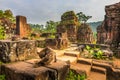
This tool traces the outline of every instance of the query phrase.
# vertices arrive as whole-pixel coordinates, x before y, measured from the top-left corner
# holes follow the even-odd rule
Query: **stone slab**
[[[66,80],[64,79],[68,71],[67,71],[69,67],[67,63],[63,62],[58,62],[45,66],[41,66],[37,67],[35,66],[35,62],[36,62],[40,61],[37,59],[34,59],[26,61],[22,62],[24,61],[11,63],[1,65],[1,70],[0,74],[5,74],[6,76],[6,80]]]
[[[77,57],[68,56],[64,55],[66,56],[57,57],[57,60],[63,61],[67,62],[70,61],[70,63],[76,63],[77,61]]]

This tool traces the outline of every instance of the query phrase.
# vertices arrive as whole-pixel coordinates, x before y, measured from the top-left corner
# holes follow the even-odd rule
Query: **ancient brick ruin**
[[[94,38],[92,30],[88,24],[80,24],[82,25],[78,27],[77,36],[77,38],[78,42],[83,43],[92,43],[94,40]]]
[[[118,57],[120,57],[120,2],[112,5],[109,5],[105,7],[105,11],[106,13],[105,18],[102,24],[103,25],[98,26],[97,29],[97,43],[104,44],[109,44],[110,45],[112,50],[113,50],[115,56],[116,55]]]
[[[68,39],[73,42],[75,42],[77,39],[77,35],[76,37],[77,33],[77,27],[79,26],[79,22],[74,12],[73,11],[69,11],[65,13],[61,16],[61,21],[57,28],[59,29],[56,30],[59,30],[60,33],[60,29],[58,28],[65,27],[63,28],[66,30]],[[62,28],[61,31],[63,30]]]
[[[46,39],[45,42],[45,46],[48,46],[54,49],[64,49],[68,47],[69,43],[69,42],[66,36],[67,36],[67,33],[56,33],[56,38],[54,39]]]
[[[5,62],[12,62],[24,60],[33,58],[37,58],[38,57],[37,53],[36,49],[37,50],[36,48],[35,41],[29,40],[13,41],[7,40],[0,40],[0,61]]]
[[[16,16],[16,34],[20,36],[21,38],[26,37],[27,37],[31,30],[30,26],[29,25],[28,23],[27,25],[27,21],[26,17],[22,16]]]
[[[114,47],[118,47],[120,44],[120,2],[112,5],[110,5],[105,7],[105,11],[106,13],[104,21],[101,26],[100,25],[97,29],[97,42],[102,44],[106,43],[104,44],[109,44]]]
[[[80,24],[76,15],[73,11],[69,11],[65,13],[61,16],[61,21],[59,25],[57,27],[57,31],[58,33],[65,32],[67,33],[67,38],[68,36],[69,41],[74,42],[78,42],[76,41],[83,43],[92,43],[94,39],[92,30],[91,29],[89,25],[84,23],[85,24]]]

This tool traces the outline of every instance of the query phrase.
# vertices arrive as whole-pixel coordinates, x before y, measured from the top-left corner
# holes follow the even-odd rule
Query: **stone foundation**
[[[45,44],[45,46],[48,46],[54,49],[64,49],[68,47],[68,40],[66,39],[46,39]]]
[[[15,63],[7,64],[1,66],[1,70],[0,74],[5,74],[6,76],[6,80],[65,80],[65,78],[67,74],[69,69],[69,65],[67,63],[59,61],[60,62],[56,62],[50,65],[45,66],[35,67],[35,62],[39,60],[35,59],[32,59],[34,60],[31,60],[23,62],[19,62]]]
[[[0,61],[5,62],[11,62],[24,60],[38,57],[36,48],[35,43],[35,41],[31,40],[27,40],[15,41],[1,40],[0,43]]]

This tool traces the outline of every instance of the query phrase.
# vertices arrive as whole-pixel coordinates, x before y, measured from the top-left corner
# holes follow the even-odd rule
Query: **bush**
[[[98,48],[91,48],[91,47],[87,45],[86,48],[86,49],[89,53],[90,55],[91,53],[92,58],[99,59],[103,59],[103,51]]]
[[[5,80],[5,75],[0,75],[0,80]]]
[[[81,75],[72,70],[70,70],[66,78],[66,80],[85,80],[86,77],[85,74]]]
[[[5,32],[4,28],[0,25],[0,39],[5,39]]]

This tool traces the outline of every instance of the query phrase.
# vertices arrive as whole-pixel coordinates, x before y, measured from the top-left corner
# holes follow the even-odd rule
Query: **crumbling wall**
[[[46,39],[45,42],[45,46],[52,47],[50,48],[57,49],[64,49],[68,47],[69,43],[67,39],[61,39],[63,38],[58,39],[57,38],[53,39]]]
[[[0,61],[5,62],[11,62],[24,60],[38,57],[36,48],[35,43],[35,41],[26,40],[16,41],[11,41],[3,40],[1,41],[0,42]]]

